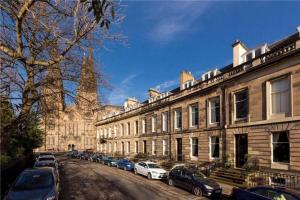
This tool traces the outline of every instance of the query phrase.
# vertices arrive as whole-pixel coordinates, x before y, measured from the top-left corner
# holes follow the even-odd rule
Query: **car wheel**
[[[137,176],[138,172],[137,174],[137,169],[134,169],[134,174],[136,174]]]
[[[122,168],[126,171],[127,171],[126,167]]]
[[[152,178],[152,177],[151,173],[148,173],[147,177],[150,181]]]
[[[202,192],[201,188],[197,187],[194,187],[193,190],[193,194],[197,196],[202,196]]]
[[[170,186],[174,186],[173,180],[172,179],[168,179],[168,185]]]

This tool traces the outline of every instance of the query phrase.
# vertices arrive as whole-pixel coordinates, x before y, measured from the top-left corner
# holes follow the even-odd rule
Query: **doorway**
[[[247,134],[236,134],[235,137],[235,161],[236,161],[235,165],[237,168],[241,168],[245,164],[247,160],[248,148],[248,139]]]
[[[182,149],[182,138],[178,138],[176,139],[177,143],[177,161],[182,161],[183,160]]]

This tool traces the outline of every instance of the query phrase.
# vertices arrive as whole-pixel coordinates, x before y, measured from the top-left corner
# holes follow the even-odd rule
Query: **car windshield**
[[[108,157],[109,158],[106,158],[110,160],[114,158],[112,157]]]
[[[154,163],[149,163],[148,166],[150,168],[160,168],[160,166]]]
[[[55,167],[55,163],[37,163],[36,162],[35,167]]]
[[[207,177],[202,173],[197,171],[196,171],[192,173],[192,176],[197,179],[203,179]]]
[[[48,173],[43,173],[39,174],[33,173],[29,173],[31,174],[24,174],[20,176],[13,187],[13,189],[18,190],[28,190],[33,189],[46,188],[51,186],[52,184],[53,186],[53,179],[52,174]]]
[[[52,157],[42,157],[37,160],[41,161],[54,161],[54,158]]]

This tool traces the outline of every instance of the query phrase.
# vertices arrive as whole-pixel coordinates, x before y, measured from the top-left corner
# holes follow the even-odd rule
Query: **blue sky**
[[[155,88],[166,91],[178,86],[179,71],[186,70],[191,71],[198,80],[203,72],[211,69],[223,67],[228,64],[232,63],[232,43],[239,38],[247,47],[252,48],[265,43],[271,43],[295,32],[300,23],[300,2],[227,2],[215,1],[211,2],[205,1],[124,1],[126,17],[123,23],[114,28],[128,37],[128,45],[122,45],[118,43],[107,42],[104,49],[95,52],[96,61],[101,63],[102,69],[112,86],[112,90],[102,90],[100,98],[102,102],[121,105],[127,97],[134,97],[141,101],[147,99],[147,92],[149,88]]]

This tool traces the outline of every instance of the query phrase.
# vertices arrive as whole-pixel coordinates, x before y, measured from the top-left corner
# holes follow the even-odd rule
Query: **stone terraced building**
[[[236,41],[233,45],[233,63],[220,69],[209,71],[198,78],[186,71],[181,71],[179,86],[171,91],[161,92],[154,89],[149,89],[149,97],[145,102],[139,102],[131,97],[127,99],[122,109],[120,108],[100,114],[95,124],[97,129],[96,142],[96,150],[100,152],[130,156],[141,153],[160,158],[166,157],[177,161],[202,162],[207,162],[219,159],[225,159],[231,162],[234,167],[241,168],[249,158],[255,158],[258,162],[259,166],[272,169],[285,170],[300,172],[300,27],[297,32],[272,44],[266,44],[250,49],[240,41]]]

